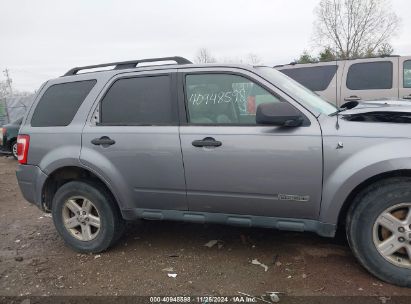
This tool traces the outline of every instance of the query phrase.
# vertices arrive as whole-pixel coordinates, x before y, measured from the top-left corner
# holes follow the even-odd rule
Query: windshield
[[[324,114],[329,115],[335,113],[338,109],[336,106],[326,101],[316,94],[292,79],[284,74],[278,71],[273,68],[267,67],[258,67],[257,69],[261,71],[262,75],[266,77],[268,81],[272,82],[276,86],[290,96],[307,108],[314,108],[318,111]]]

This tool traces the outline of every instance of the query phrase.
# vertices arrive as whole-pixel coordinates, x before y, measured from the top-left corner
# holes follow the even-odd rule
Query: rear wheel
[[[13,141],[11,145],[11,151],[13,156],[16,160],[18,159],[17,150],[17,141]]]
[[[100,252],[105,250],[119,239],[123,231],[124,222],[116,205],[107,191],[101,185],[80,181],[73,181],[65,184],[59,188],[54,197],[52,207],[53,219],[56,229],[70,247],[79,252]]]
[[[347,237],[354,254],[365,268],[380,279],[396,285],[411,287],[411,178],[392,178],[374,184],[369,187],[359,194],[349,211],[347,219]]]

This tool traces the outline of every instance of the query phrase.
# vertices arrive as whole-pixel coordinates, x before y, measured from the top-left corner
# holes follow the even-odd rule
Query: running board
[[[130,209],[122,210],[123,218],[127,220],[143,219],[152,220],[164,220],[181,221],[204,224],[209,223],[224,224],[243,227],[257,227],[291,231],[303,232],[305,231],[314,232],[321,236],[328,237],[334,237],[336,229],[336,225],[327,223],[323,223],[315,220],[271,217],[247,215],[228,214],[220,213],[197,212],[191,211],[166,210],[135,208],[136,209]]]

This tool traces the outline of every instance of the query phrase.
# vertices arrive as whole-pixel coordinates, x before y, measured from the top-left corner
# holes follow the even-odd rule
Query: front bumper
[[[29,202],[37,206],[43,210],[42,201],[42,189],[45,182],[48,176],[38,167],[33,165],[18,165],[16,172],[17,179],[19,186],[24,198]]]

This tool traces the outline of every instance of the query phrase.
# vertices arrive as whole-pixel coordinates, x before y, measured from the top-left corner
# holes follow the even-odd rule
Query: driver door
[[[188,205],[190,211],[281,217],[314,219],[318,216],[322,186],[322,144],[320,127],[315,117],[269,83],[249,72],[230,69],[224,72],[210,68],[185,70],[179,74],[181,90],[180,101],[185,103],[187,122],[179,128],[185,171]],[[256,125],[255,114],[259,104],[268,102],[289,102],[297,108],[306,119],[307,123],[300,127],[292,128]]]

